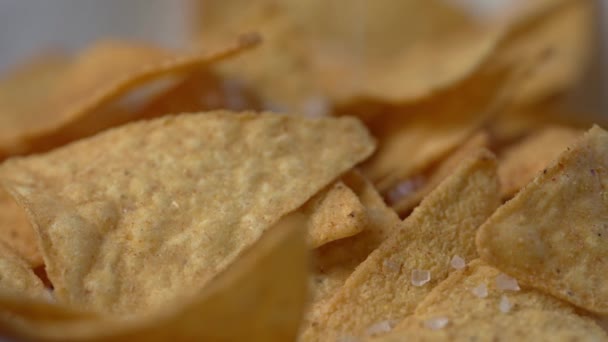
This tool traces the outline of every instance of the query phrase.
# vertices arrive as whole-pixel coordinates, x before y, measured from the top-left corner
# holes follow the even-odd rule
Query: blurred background
[[[112,38],[121,38],[146,41],[170,48],[187,48],[199,30],[204,30],[205,20],[203,15],[205,2],[213,4],[214,0],[176,0],[172,1],[154,0],[1,0],[0,5],[0,75],[5,75],[13,68],[39,55],[60,53],[74,53],[101,39]],[[608,100],[603,95],[608,87],[608,75],[603,62],[606,58],[605,47],[608,40],[608,1],[594,0],[595,18],[585,23],[594,35],[589,37],[593,42],[590,53],[591,58],[584,61],[585,66],[579,81],[569,89],[569,97],[581,111],[598,112],[608,108]],[[461,12],[471,20],[488,23],[504,18],[525,4],[547,2],[547,0],[530,1],[522,0],[433,0],[443,5],[441,11],[448,7]],[[343,5],[338,1],[326,1],[327,12],[338,14]],[[426,16],[434,16],[426,8],[420,15],[420,21],[424,21]],[[239,6],[248,2],[235,1],[237,11]],[[238,20],[239,16],[229,17],[225,21]],[[414,23],[414,30],[423,27],[418,23]],[[359,1],[354,7],[361,7],[364,1]],[[421,2],[414,0],[405,0],[405,2]]]

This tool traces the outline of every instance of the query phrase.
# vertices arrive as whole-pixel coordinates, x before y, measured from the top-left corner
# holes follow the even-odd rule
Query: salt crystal
[[[454,255],[451,260],[450,263],[453,268],[459,270],[463,269],[466,267],[466,263],[464,259],[461,257],[457,255]]]
[[[393,323],[389,321],[382,321],[372,325],[366,329],[366,335],[371,336],[389,332],[393,329]]]
[[[430,271],[426,270],[413,269],[411,275],[411,281],[412,285],[417,286],[422,286],[429,282],[431,280],[431,276]]]
[[[383,268],[387,270],[387,271],[396,272],[400,270],[400,265],[396,262],[392,260],[388,259],[387,259],[383,261]]]
[[[488,295],[488,291],[487,287],[485,283],[483,283],[479,285],[471,290],[471,291],[476,297],[481,298],[486,298]]]
[[[179,208],[179,204],[174,200],[175,201],[172,201],[171,205],[176,208]]]
[[[508,299],[505,295],[502,295],[499,305],[499,310],[504,313],[508,313],[511,309],[512,307],[512,305]]]
[[[449,319],[446,317],[435,317],[430,319],[429,319],[424,322],[424,326],[429,329],[434,330],[438,330],[442,329],[447,326],[448,322],[449,324]]]
[[[424,185],[425,181],[424,177],[420,176],[415,176],[410,179],[403,181],[399,183],[393,188],[388,191],[387,197],[387,201],[391,204],[397,203],[399,200],[412,194],[419,189]]]
[[[517,280],[503,273],[500,273],[496,278],[496,285],[499,290],[519,291],[520,289]]]

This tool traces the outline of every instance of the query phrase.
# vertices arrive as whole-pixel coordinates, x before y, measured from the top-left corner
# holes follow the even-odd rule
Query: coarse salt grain
[[[521,290],[516,279],[509,276],[503,273],[500,273],[496,278],[496,285],[499,290],[517,291]]]
[[[505,295],[502,295],[499,305],[499,310],[504,313],[508,313],[511,310],[512,306],[512,305],[509,300]]]
[[[483,283],[479,285],[471,290],[471,291],[476,297],[481,298],[486,298],[488,295],[488,291],[487,287],[485,283]]]
[[[411,275],[411,281],[412,285],[417,286],[422,286],[429,282],[431,280],[431,276],[430,271],[426,270],[413,269]]]
[[[369,326],[366,330],[366,335],[371,336],[389,332],[393,329],[393,323],[389,321],[382,321]]]
[[[464,269],[466,266],[466,261],[461,257],[457,255],[454,255],[451,260],[450,263],[453,268],[459,270]]]
[[[435,317],[430,319],[429,319],[424,322],[424,326],[429,329],[434,330],[438,330],[442,329],[447,326],[448,322],[449,324],[449,319],[446,317]]]

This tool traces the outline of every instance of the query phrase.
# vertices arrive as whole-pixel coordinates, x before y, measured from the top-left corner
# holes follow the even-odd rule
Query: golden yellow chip
[[[500,156],[498,172],[501,183],[501,191],[503,198],[510,198],[521,188],[531,181],[537,173],[541,171],[564,150],[576,140],[582,133],[578,130],[565,127],[553,126],[549,126],[533,133],[519,142],[506,148]]]
[[[487,133],[481,132],[474,135],[466,141],[444,160],[438,165],[424,172],[424,175],[418,175],[399,184],[389,192],[388,199],[396,211],[403,217],[410,213],[413,208],[427,195],[448,176],[452,174],[457,165],[476,151],[482,148],[489,148],[489,139]]]
[[[476,259],[464,270],[453,273],[433,290],[417,307],[414,315],[410,316],[397,326],[394,332],[372,340],[377,341],[493,341],[498,340],[511,341],[526,340],[533,341],[548,340],[552,341],[605,340],[608,336],[590,317],[579,316],[572,307],[555,298],[532,289],[508,290],[496,282],[501,277],[501,272]]]
[[[449,275],[452,258],[471,260],[476,257],[474,238],[478,226],[498,207],[499,199],[495,159],[489,151],[483,150],[465,161],[424,200],[393,234],[372,253],[352,274],[341,288],[316,311],[312,312],[312,316],[302,335],[302,341],[320,341],[335,340],[343,336],[359,336],[372,335],[377,324],[389,324],[400,321],[413,312],[417,304],[439,283]]]
[[[590,311],[604,314],[608,314],[608,284],[605,280],[605,275],[608,270],[608,233],[605,224],[608,213],[606,188],[608,184],[608,133],[595,125],[583,138],[567,149],[547,168],[541,172],[511,200],[497,210],[480,229],[477,236],[478,251],[482,259],[525,283]]]
[[[228,265],[242,249],[254,243],[264,231],[281,217],[298,208],[317,192],[373,152],[374,142],[363,125],[354,118],[333,118],[315,119],[267,113],[240,113],[219,111],[163,118],[126,125],[42,155],[6,160],[0,168],[0,181],[31,214],[33,226],[39,235],[47,272],[58,299],[86,310],[130,315],[148,311],[166,303],[186,289],[200,287]]]
[[[44,150],[96,133],[104,129],[127,122],[136,118],[137,102],[153,93],[184,73],[203,68],[213,63],[234,55],[255,45],[258,40],[252,36],[246,36],[233,44],[214,51],[177,54],[151,47],[120,42],[101,42],[85,51],[59,75],[55,75],[44,90],[43,99],[31,98],[21,93],[15,98],[11,91],[0,92],[0,138],[0,158],[12,155]]]
[[[258,242],[242,253],[233,264],[215,278],[201,291],[187,290],[183,297],[168,305],[164,310],[150,316],[119,321],[112,318],[92,319],[88,316],[66,318],[69,314],[67,309],[57,306],[45,310],[65,313],[66,320],[9,320],[0,314],[0,332],[18,340],[55,341],[200,341],[292,341],[296,336],[305,305],[307,292],[306,281],[308,274],[308,249],[305,238],[305,219],[291,214],[265,233]],[[36,312],[30,308],[43,305],[23,301],[21,312],[31,315]],[[7,302],[0,296],[0,308]]]
[[[342,179],[356,194],[365,208],[366,222],[365,229],[360,233],[352,237],[332,242],[315,250],[316,263],[315,272],[313,276],[313,310],[318,306],[320,302],[333,294],[344,282],[357,266],[395,230],[401,221],[394,211],[386,205],[371,183],[355,170],[346,174]]]
[[[367,223],[366,209],[353,191],[340,181],[333,184],[317,194],[308,201],[300,211],[309,217],[309,229],[308,227],[309,241],[313,249],[333,241],[349,237],[357,234],[364,230]]]
[[[335,103],[349,103],[359,96],[377,96],[383,99],[399,101],[409,97],[418,97],[423,93],[452,82],[468,72],[491,49],[494,39],[457,39],[465,48],[445,37],[454,32],[473,26],[473,22],[455,7],[436,0],[402,1],[398,0],[366,2],[349,5],[319,1],[266,0],[253,3],[240,0],[223,1],[200,1],[200,39],[202,44],[225,41],[244,31],[255,30],[264,34],[265,44],[245,58],[224,65],[220,68],[227,77],[241,79],[258,90],[269,107],[287,108],[290,112],[305,113],[316,112],[310,109],[320,102],[331,106]],[[443,48],[440,53],[433,49],[417,48],[425,40],[442,41],[432,45],[436,48]],[[449,59],[442,58],[446,51],[451,52]]]
[[[9,295],[15,297],[41,299],[47,299],[52,298],[44,286],[41,280],[35,274],[28,264],[5,245],[0,242],[0,295]]]
[[[6,191],[0,188],[0,241],[9,246],[21,257],[27,261],[33,268],[43,264],[42,255],[41,255],[36,234],[31,225],[25,211],[20,207]]]

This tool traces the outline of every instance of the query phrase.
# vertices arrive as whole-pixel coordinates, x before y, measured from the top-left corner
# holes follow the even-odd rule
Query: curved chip
[[[608,269],[608,229],[606,225],[608,218],[608,196],[606,190],[608,186],[608,133],[595,125],[581,139],[561,153],[551,165],[540,173],[511,200],[498,209],[479,230],[477,237],[478,250],[482,259],[531,286],[593,312],[608,314],[608,283],[604,280]]]
[[[308,248],[305,237],[305,220],[297,215],[289,215],[265,233],[260,240],[242,253],[235,262],[206,286],[192,296],[186,295],[152,316],[120,321],[109,319],[92,319],[86,316],[80,319],[47,321],[39,320],[11,321],[0,315],[0,333],[18,340],[55,341],[188,341],[192,340],[217,341],[292,341],[297,333],[305,305],[307,292],[306,281],[308,274]],[[68,314],[68,310],[56,306],[54,310]],[[23,302],[24,311],[33,304]],[[0,296],[0,308],[7,303]]]
[[[85,310],[130,315],[148,311],[170,301],[185,290],[200,287],[233,261],[241,250],[255,242],[264,231],[281,217],[298,208],[325,186],[372,153],[374,142],[362,124],[353,118],[312,120],[300,117],[265,113],[238,113],[218,111],[169,117],[125,125],[45,154],[6,160],[0,168],[0,181],[31,214],[32,223],[40,238],[48,276],[54,286],[57,298]]]
[[[24,259],[33,267],[35,267],[43,265],[43,259],[40,251],[36,234],[25,212],[4,189],[0,188],[0,241],[11,247],[18,255]]]
[[[341,288],[317,310],[313,311],[310,324],[302,331],[302,341],[321,341],[336,340],[343,336],[365,336],[368,329],[381,322],[398,322],[413,312],[417,304],[440,282],[447,277],[451,268],[450,260],[455,254],[470,260],[476,257],[474,238],[477,228],[499,206],[498,182],[496,172],[496,163],[492,154],[486,150],[481,150],[475,155],[462,162],[452,175],[442,182],[414,211],[391,236],[380,245],[352,274]]]
[[[259,40],[256,36],[244,36],[236,42],[215,50],[177,54],[153,47],[117,41],[108,41],[100,42],[80,54],[77,59],[56,73],[44,90],[36,93],[38,97],[30,98],[21,93],[16,100],[10,91],[0,91],[0,104],[8,102],[0,107],[0,158],[12,155],[47,150],[77,139],[94,134],[104,129],[130,121],[137,118],[136,103],[165,87],[185,72],[199,69],[231,56],[256,45]],[[30,80],[34,83],[38,80]]]

